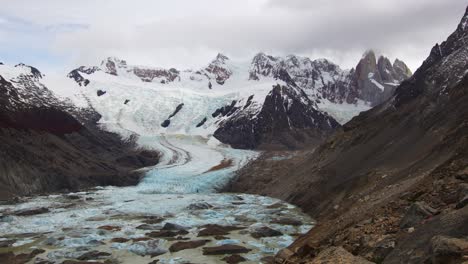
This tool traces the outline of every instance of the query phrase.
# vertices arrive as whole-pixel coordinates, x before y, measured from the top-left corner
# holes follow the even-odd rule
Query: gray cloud
[[[50,45],[50,52],[67,58],[72,64],[85,64],[94,63],[106,56],[126,57],[132,63],[182,67],[194,67],[204,65],[219,51],[235,57],[247,58],[260,51],[281,55],[298,54],[313,58],[326,57],[346,67],[353,67],[366,49],[373,48],[391,58],[400,57],[414,69],[419,66],[435,43],[443,41],[455,28],[467,5],[460,0],[357,0],[353,1],[331,0],[223,0],[202,0],[198,1],[182,0],[169,1],[139,0],[132,1],[84,0],[74,3],[57,0],[30,1],[17,0],[2,7],[3,11],[40,26],[56,29]],[[42,7],[43,12],[37,12],[38,5]]]

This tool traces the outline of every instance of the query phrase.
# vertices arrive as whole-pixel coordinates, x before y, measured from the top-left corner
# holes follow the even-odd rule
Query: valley
[[[36,250],[35,259],[46,259],[53,262],[60,262],[70,259],[96,259],[112,263],[128,262],[137,263],[148,263],[156,259],[161,263],[219,263],[226,253],[242,252],[247,263],[255,263],[266,257],[271,257],[313,226],[313,220],[294,206],[273,198],[253,195],[216,193],[234,176],[235,171],[257,155],[255,151],[237,150],[218,145],[209,144],[200,137],[174,136],[141,136],[138,141],[139,145],[164,152],[157,166],[145,168],[146,177],[135,187],[107,187],[93,188],[82,192],[23,198],[12,204],[0,204],[0,227],[2,239],[0,243],[9,245],[12,252]],[[212,169],[227,159],[233,162],[226,168]],[[206,248],[214,248],[221,253],[208,254]],[[13,260],[14,256],[2,255],[2,261]],[[187,249],[176,249],[176,245],[185,244]],[[232,245],[241,249],[237,249],[222,248]]]

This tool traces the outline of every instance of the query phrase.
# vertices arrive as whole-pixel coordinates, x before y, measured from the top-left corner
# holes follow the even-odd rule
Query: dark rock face
[[[164,123],[161,123],[161,126],[165,128],[169,127],[170,123],[170,121],[171,120],[167,119],[162,122]]]
[[[219,140],[236,148],[256,148],[264,144],[285,145],[292,148],[298,147],[309,139],[316,142],[319,141],[339,127],[339,124],[331,117],[315,109],[314,105],[300,89],[278,85],[268,94],[262,107],[258,114],[254,118],[249,113],[248,109],[244,111],[236,111],[241,108],[235,106],[237,102],[234,102],[228,107],[220,109],[212,115],[216,116],[220,114],[231,116],[229,119],[220,124],[219,128],[215,131],[214,136]]]
[[[107,92],[102,90],[98,90],[97,92],[97,96],[99,97],[107,93]]]
[[[204,125],[207,120],[206,116],[205,118],[202,119],[196,126],[196,127],[200,127]]]
[[[161,124],[162,127],[166,128],[170,125],[171,121],[171,118],[175,116],[181,109],[182,111],[182,109],[184,105],[182,102],[181,104],[179,104],[171,115],[169,115],[169,117],[164,121]]]
[[[237,103],[237,101],[235,100],[233,100],[230,105],[227,105],[217,109],[213,112],[212,117],[216,117],[223,116],[221,117],[233,115],[232,114],[239,109],[235,107]]]
[[[101,70],[97,67],[88,67],[82,66],[78,68],[71,71],[67,76],[69,78],[73,79],[81,86],[87,86],[90,82],[89,80],[83,77],[81,73],[90,74],[92,74]]]

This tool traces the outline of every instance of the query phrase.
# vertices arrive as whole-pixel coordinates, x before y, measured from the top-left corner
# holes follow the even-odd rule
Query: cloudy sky
[[[114,56],[126,59],[132,64],[185,68],[198,67],[207,64],[219,51],[235,58],[249,58],[260,50],[275,55],[296,54],[313,58],[326,57],[347,68],[354,67],[364,51],[370,48],[393,59],[397,57],[406,61],[413,70],[417,68],[435,43],[443,41],[455,29],[465,10],[466,0],[255,0],[82,0],[78,1],[64,0],[0,0],[0,60],[9,63],[22,62],[37,66],[43,70],[66,71],[77,65],[95,65],[106,56]]]

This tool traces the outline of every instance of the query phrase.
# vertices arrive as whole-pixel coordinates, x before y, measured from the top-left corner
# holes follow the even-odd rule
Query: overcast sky
[[[297,54],[315,59],[325,57],[346,68],[354,67],[364,51],[371,48],[393,60],[396,56],[403,60],[414,70],[421,64],[435,43],[443,41],[457,26],[466,8],[466,0],[244,0],[40,0],[0,0],[0,60],[9,63],[22,62],[37,66],[44,70],[68,71],[72,67],[79,65],[94,65],[107,56],[121,57],[133,64],[183,68],[199,67],[208,63],[219,51],[234,58],[249,58],[260,51],[275,55]]]

